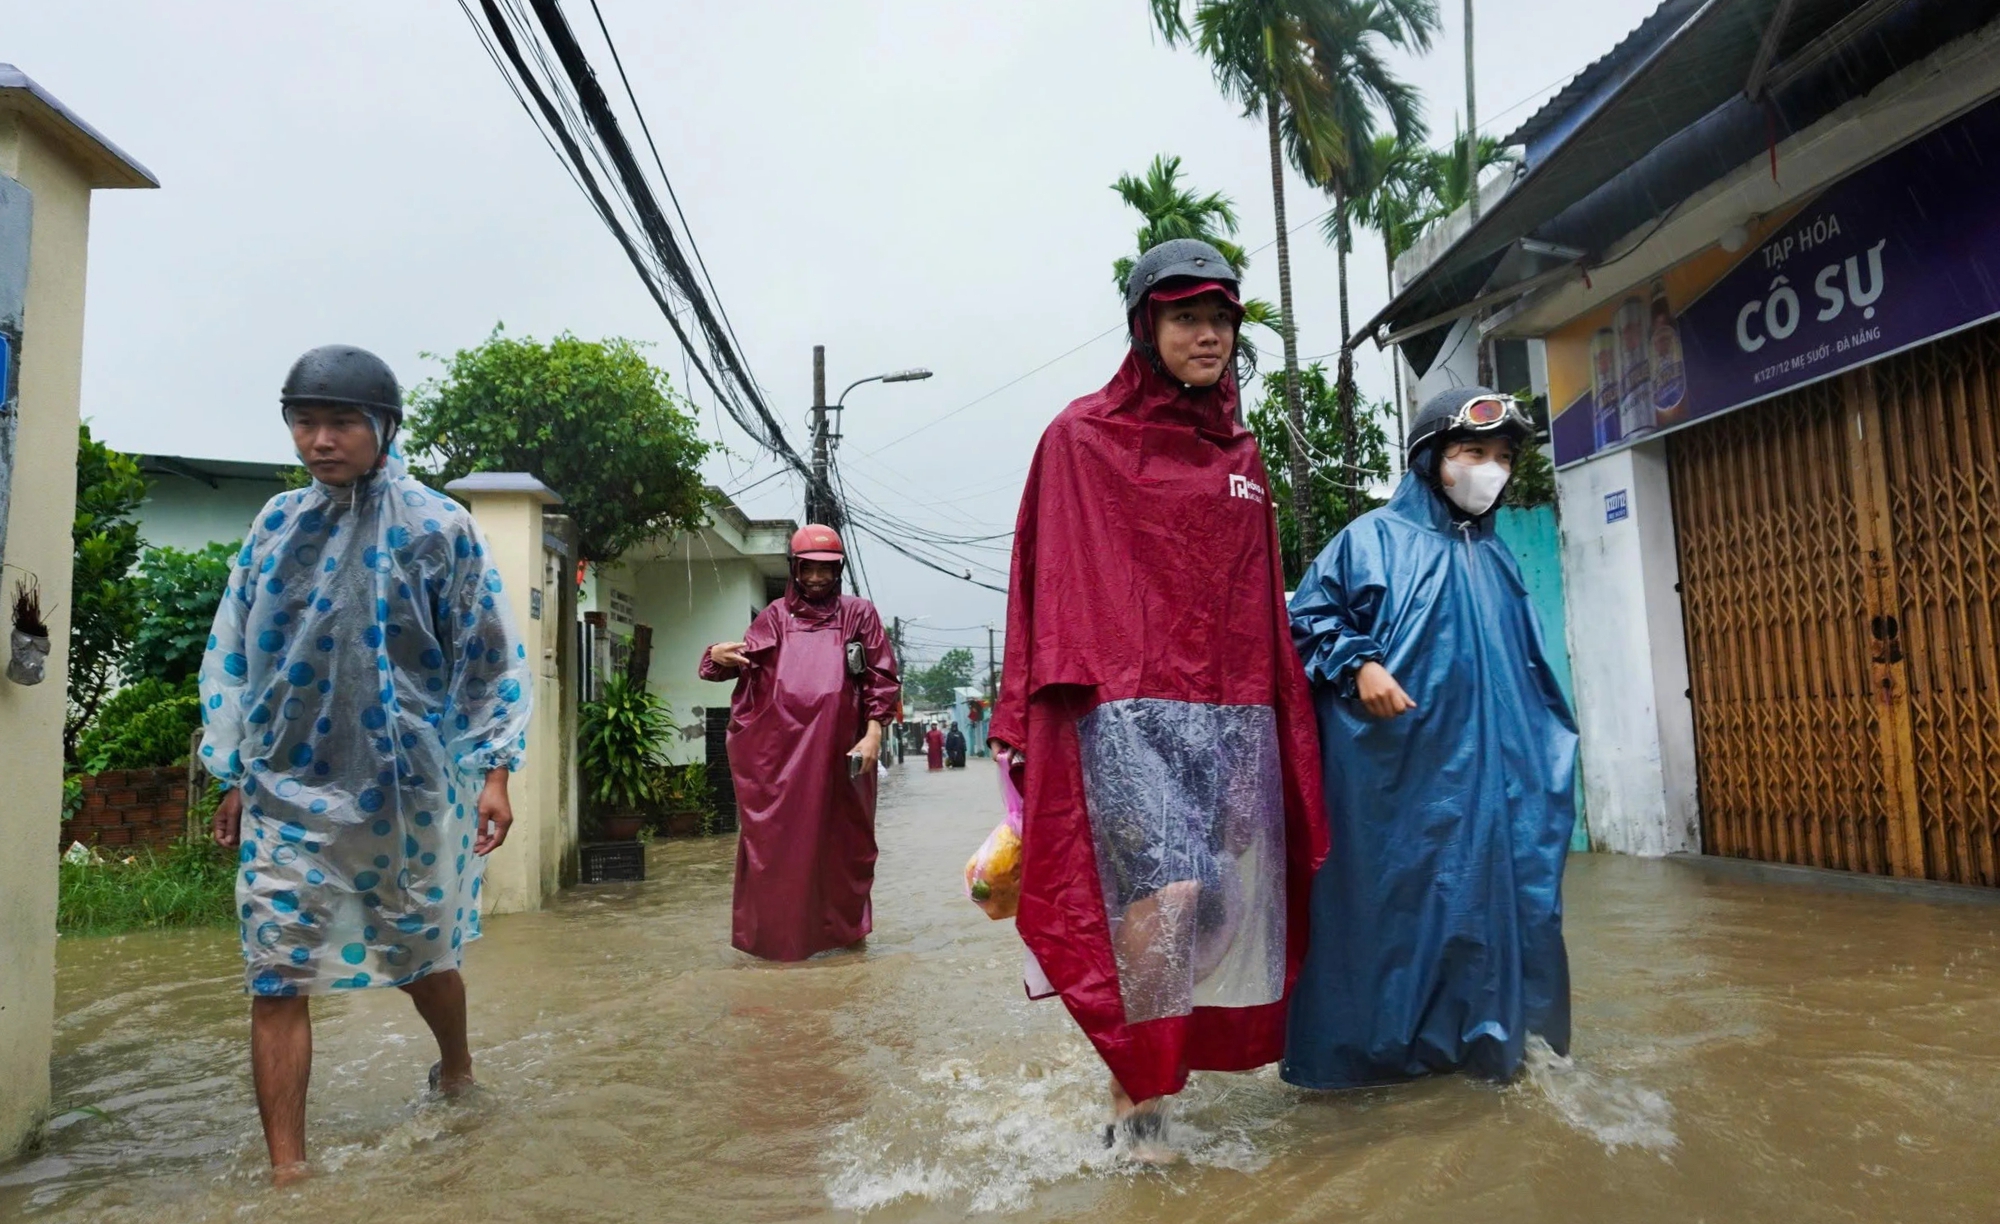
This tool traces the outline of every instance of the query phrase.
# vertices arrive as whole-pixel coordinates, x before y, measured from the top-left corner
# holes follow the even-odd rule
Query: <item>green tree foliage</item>
[[[413,459],[426,461],[439,480],[447,482],[476,471],[526,471],[561,494],[580,529],[582,557],[593,562],[612,561],[630,548],[664,534],[697,528],[706,520],[699,466],[709,449],[664,372],[649,363],[636,344],[620,338],[588,342],[564,333],[545,345],[528,338],[510,338],[498,327],[482,345],[453,354],[442,378],[425,382],[414,391],[406,444]]]
[[[1431,206],[1424,221],[1426,225],[1451,214],[1469,202],[1471,195],[1465,132],[1455,129],[1453,142],[1449,149],[1431,151],[1426,160],[1425,173]],[[1477,143],[1478,168],[1481,173],[1492,167],[1518,165],[1518,158],[1494,137],[1481,135]]]
[[[217,608],[222,599],[241,545],[237,543],[212,543],[195,553],[170,547],[147,550],[140,559],[136,582],[141,615],[122,671],[130,678],[149,677],[175,683],[197,676]]]
[[[137,627],[141,609],[131,572],[142,547],[137,523],[131,517],[148,492],[135,460],[94,440],[86,423],[79,427],[73,548],[71,627],[68,672],[68,706],[63,741],[66,762],[76,765],[76,741],[115,685],[120,664]]]
[[[1286,584],[1296,584],[1305,566],[1292,559],[1302,555],[1308,562],[1341,526],[1382,502],[1369,489],[1388,479],[1388,449],[1382,422],[1389,408],[1381,404],[1364,405],[1357,413],[1355,454],[1363,475],[1358,482],[1336,480],[1338,469],[1334,458],[1347,448],[1335,388],[1322,364],[1315,363],[1299,373],[1306,418],[1304,457],[1312,480],[1306,498],[1313,508],[1314,522],[1328,525],[1323,534],[1310,532],[1301,540],[1298,521],[1291,508],[1290,462],[1293,456],[1293,439],[1285,420],[1282,376],[1276,372],[1264,378],[1265,399],[1247,418],[1257,436],[1273,486],[1269,491],[1278,516],[1280,540],[1286,560]]]
[[[1531,445],[1520,448],[1516,456],[1512,476],[1503,497],[1503,505],[1525,509],[1554,504],[1556,500],[1555,471],[1553,463],[1541,448]]]
[[[1220,193],[1199,194],[1181,184],[1181,160],[1177,155],[1157,154],[1143,176],[1122,175],[1111,187],[1129,207],[1140,213],[1143,220],[1135,235],[1136,252],[1140,254],[1163,242],[1178,239],[1195,239],[1209,243],[1223,254],[1240,276],[1248,267],[1248,255],[1233,239],[1239,228],[1233,202]],[[1138,256],[1129,254],[1114,261],[1114,286],[1121,295]]]
[[[1333,0],[1147,0],[1155,27],[1169,46],[1191,43],[1208,62],[1223,95],[1241,104],[1246,118],[1263,118],[1272,179],[1286,410],[1293,428],[1304,430],[1303,405],[1299,394],[1296,316],[1293,310],[1288,226],[1283,189],[1283,168],[1287,157],[1303,171],[1322,160],[1316,148],[1335,142],[1330,124],[1331,98],[1314,65],[1313,30]],[[1302,499],[1293,508],[1297,516],[1308,516],[1311,510]],[[1291,472],[1295,485],[1305,482],[1303,466]]]
[[[948,707],[953,703],[956,689],[971,685],[978,664],[972,651],[966,648],[953,648],[945,653],[937,664],[913,673],[905,680],[906,688],[916,697],[916,704],[936,708]]]

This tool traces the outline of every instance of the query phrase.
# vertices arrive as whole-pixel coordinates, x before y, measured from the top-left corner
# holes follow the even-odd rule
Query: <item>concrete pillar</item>
[[[8,480],[4,529],[5,569],[0,571],[0,666],[4,666],[14,583],[26,575],[37,581],[53,648],[42,684],[25,687],[0,677],[0,757],[4,757],[5,792],[0,792],[0,1161],[34,1139],[49,1102],[56,936],[56,882],[62,775],[61,741],[67,678],[74,504],[90,197],[93,188],[158,186],[149,175],[12,66],[0,62],[0,333],[6,333],[12,371],[0,402],[15,417],[12,461],[0,478]]]
[[[526,763],[509,784],[515,822],[506,844],[488,858],[485,879],[486,915],[536,910],[559,889],[578,842],[572,773],[574,728],[570,678],[574,674],[573,595],[573,546],[566,537],[567,519],[552,531],[543,507],[561,503],[561,497],[533,477],[523,473],[475,473],[445,487],[470,509],[487,541],[489,563],[500,572],[516,629],[523,635],[535,673],[535,707],[529,729]]]
[[[1558,473],[1568,631],[1581,742],[1582,778],[1593,848],[1648,856],[1700,850],[1692,712],[1671,497],[1663,441],[1612,453]]]

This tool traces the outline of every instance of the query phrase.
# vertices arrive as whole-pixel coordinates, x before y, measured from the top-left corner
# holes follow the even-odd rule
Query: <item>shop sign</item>
[[[1817,381],[2000,315],[2000,208],[1989,185],[2000,175],[2000,101],[1977,109],[1867,166],[1782,215],[1759,223],[1750,246],[1734,257],[1712,248],[1623,299],[1558,329],[1548,337],[1551,401],[1561,406],[1551,427],[1558,465],[1564,465]]]

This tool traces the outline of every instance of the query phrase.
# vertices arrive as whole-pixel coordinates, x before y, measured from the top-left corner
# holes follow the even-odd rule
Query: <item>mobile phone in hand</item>
[[[849,779],[859,778],[863,770],[864,760],[859,753],[851,753],[847,756]]]

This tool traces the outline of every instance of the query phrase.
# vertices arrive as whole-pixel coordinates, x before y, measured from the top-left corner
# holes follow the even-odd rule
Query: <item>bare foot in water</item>
[[[273,1187],[284,1188],[295,1185],[309,1178],[311,1174],[311,1167],[306,1161],[272,1166],[271,1175]]]
[[[1110,1083],[1115,1122],[1107,1131],[1107,1146],[1114,1146],[1115,1139],[1122,1137],[1125,1142],[1125,1155],[1134,1162],[1149,1167],[1164,1167],[1179,1163],[1182,1155],[1167,1144],[1165,1132],[1166,1117],[1170,1098],[1160,1097],[1135,1103],[1114,1077]]]
[[[461,1075],[446,1076],[442,1062],[433,1064],[428,1073],[428,1086],[431,1092],[447,1100],[458,1100],[472,1092],[478,1086],[469,1068]]]

